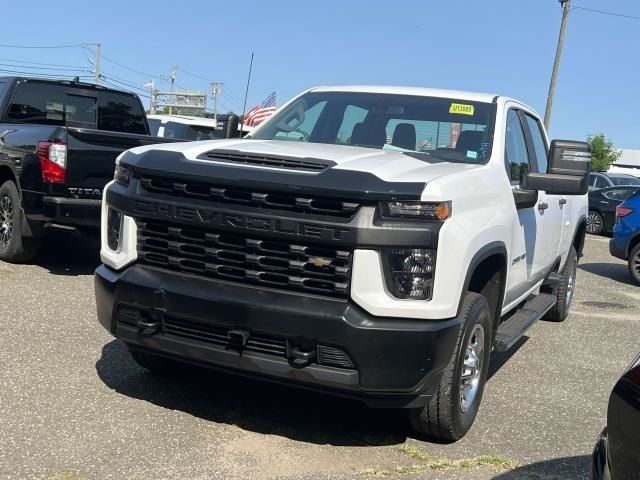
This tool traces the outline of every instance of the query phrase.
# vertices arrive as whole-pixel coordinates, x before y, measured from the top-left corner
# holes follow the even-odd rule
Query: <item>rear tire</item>
[[[637,244],[631,251],[629,255],[628,264],[630,274],[632,278],[636,283],[640,285],[640,244]]]
[[[20,196],[16,185],[11,181],[5,181],[0,187],[0,260],[12,263],[24,262],[32,259],[35,255],[37,251],[37,242],[31,238],[23,238],[21,234],[23,218],[20,209]]]
[[[486,298],[476,293],[467,292],[463,301],[460,317],[462,321],[458,340],[450,361],[444,372],[437,391],[424,408],[413,409],[409,410],[409,416],[413,429],[443,441],[454,441],[463,437],[471,427],[476,417],[482,397],[490,359],[492,331],[492,323],[490,311]]]
[[[564,267],[561,273],[561,279],[551,292],[556,296],[556,302],[552,308],[543,317],[546,321],[561,322],[566,319],[573,301],[576,283],[577,261],[577,254],[575,248],[571,247]]]
[[[604,219],[602,215],[598,212],[594,210],[588,212],[586,229],[587,233],[594,235],[601,235],[604,231]]]

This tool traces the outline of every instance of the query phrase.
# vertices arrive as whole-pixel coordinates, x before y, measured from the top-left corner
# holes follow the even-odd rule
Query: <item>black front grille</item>
[[[143,188],[148,192],[175,196],[179,197],[213,201],[218,203],[249,206],[253,208],[285,211],[311,214],[342,218],[352,218],[360,206],[359,203],[324,197],[311,197],[289,193],[257,191],[250,189],[233,187],[215,186],[198,182],[174,181],[160,177],[142,176],[140,180]]]
[[[157,222],[138,220],[138,254],[140,262],[173,270],[194,273],[202,276],[303,292],[314,293],[337,297],[346,297],[349,291],[352,257],[352,251],[321,248],[291,243],[279,240],[271,240],[224,234],[197,228],[173,226]]]
[[[210,159],[220,162],[231,163],[274,168],[279,168],[310,172],[320,172],[331,166],[335,166],[335,162],[317,159],[267,155],[242,153],[241,152],[222,150],[213,150],[201,156],[198,158]]]

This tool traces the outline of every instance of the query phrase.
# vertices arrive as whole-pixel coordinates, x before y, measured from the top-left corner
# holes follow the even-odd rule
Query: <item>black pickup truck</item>
[[[139,98],[134,94],[79,82],[9,77],[0,77],[0,260],[12,262],[26,261],[34,256],[39,242],[51,227],[84,233],[97,233],[100,221],[102,191],[107,182],[113,178],[115,158],[124,151],[137,146],[170,141],[156,137],[151,137],[145,113]]]

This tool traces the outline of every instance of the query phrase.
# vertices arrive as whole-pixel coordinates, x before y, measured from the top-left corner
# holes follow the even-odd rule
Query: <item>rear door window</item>
[[[111,92],[105,92],[100,94],[98,102],[98,129],[110,131],[137,134],[148,134],[148,128],[145,113],[137,97],[130,95]]]
[[[156,136],[158,135],[159,127],[160,129],[161,121],[158,119],[147,119],[149,125],[150,133],[151,135]]]

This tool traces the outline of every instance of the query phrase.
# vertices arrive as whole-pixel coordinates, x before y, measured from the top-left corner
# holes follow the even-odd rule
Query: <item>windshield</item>
[[[472,163],[484,163],[490,157],[495,108],[494,104],[447,98],[389,94],[348,92],[310,92],[302,96],[273,117],[251,137],[258,139],[333,144],[399,151],[412,155],[430,156],[446,161]]]
[[[640,185],[640,179],[632,176],[611,176],[610,178],[613,184],[617,186],[630,185]]]

